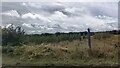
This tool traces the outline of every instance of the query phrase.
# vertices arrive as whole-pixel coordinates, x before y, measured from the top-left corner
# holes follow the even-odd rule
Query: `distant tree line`
[[[20,26],[14,27],[12,23],[8,28],[2,28],[2,44],[3,46],[8,45],[14,46],[18,45],[29,44],[34,44],[49,43],[55,43],[63,41],[67,41],[80,40],[87,38],[87,31],[81,32],[75,32],[63,33],[57,32],[54,34],[49,33],[35,34],[25,34],[24,28],[23,30]],[[120,34],[120,30],[116,31],[118,30],[114,30],[112,31],[98,32],[91,32],[91,36],[95,35],[95,34],[99,34],[97,35],[96,35],[96,39],[98,35],[99,36],[101,35],[98,33],[104,33],[113,34],[115,35]],[[101,34],[104,35],[106,38],[106,35],[105,34]]]

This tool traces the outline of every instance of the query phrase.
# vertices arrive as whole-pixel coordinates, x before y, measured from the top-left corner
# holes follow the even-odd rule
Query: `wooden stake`
[[[91,36],[90,38],[91,35],[89,27],[88,29],[88,48],[89,46],[88,53],[90,58],[92,58],[93,54],[91,48]]]

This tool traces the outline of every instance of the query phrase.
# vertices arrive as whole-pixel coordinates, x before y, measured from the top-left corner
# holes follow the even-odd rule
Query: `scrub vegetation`
[[[3,66],[43,66],[69,66],[74,65],[72,66],[89,65],[117,65],[119,60],[119,55],[120,55],[118,51],[119,51],[120,43],[118,40],[119,35],[120,31],[115,31],[117,30],[112,31],[100,32],[91,32],[91,43],[92,47],[90,50],[88,47],[88,43],[87,32],[79,32],[61,33],[58,32],[54,34],[45,33],[43,34],[26,34],[24,30],[20,27],[14,27],[11,25],[10,27],[2,29],[2,48]]]

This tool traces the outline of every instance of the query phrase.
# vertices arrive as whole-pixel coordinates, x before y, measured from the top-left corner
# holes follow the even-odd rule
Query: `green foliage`
[[[94,41],[92,47],[93,45],[92,52],[89,52],[86,43],[88,41],[84,40],[80,41],[76,40],[72,41],[67,41],[58,43],[52,43],[46,44],[44,43],[39,45],[35,45],[31,44],[32,45],[15,46],[3,46],[3,54],[7,56],[5,57],[3,57],[3,64],[5,64],[12,65],[10,64],[17,65],[15,64],[20,63],[21,66],[25,65],[30,65],[34,64],[38,66],[38,65],[42,65],[46,64],[50,65],[52,63],[56,65],[57,64],[61,65],[61,63],[63,64],[80,65],[81,63],[81,62],[86,64],[87,63],[91,65],[92,63],[92,65],[97,64],[95,65],[102,64],[106,64],[106,63],[111,65],[118,63],[118,59],[116,58],[120,58],[118,56],[118,50],[113,48],[114,47],[109,44],[111,44],[118,40],[118,37],[113,35],[110,39],[110,37],[107,39],[106,40],[102,39],[103,41],[96,40]],[[39,43],[39,38],[42,37],[41,40],[43,40],[42,42],[48,41],[51,42],[54,40],[58,41],[59,42],[60,39],[62,41],[68,39],[70,40],[74,38],[74,39],[78,39],[78,36],[74,34],[76,36],[71,35],[67,36],[69,35],[61,34],[63,35],[56,35],[44,36],[40,35],[36,36],[29,35],[25,37],[29,38],[25,41],[32,39],[30,40],[33,41],[34,41],[37,37]],[[109,42],[111,43],[105,45],[101,45],[105,42],[104,41]],[[34,40],[32,40],[33,37],[35,37]],[[114,40],[115,41],[110,41],[110,40]],[[37,43],[36,40],[34,43]],[[91,57],[88,56],[91,54]],[[56,40],[56,38],[60,38],[58,39]],[[66,36],[66,38],[63,37]],[[45,38],[47,39],[42,39]],[[32,43],[34,42],[30,42]],[[52,36],[52,39],[51,38]],[[50,40],[47,40],[48,39]],[[101,60],[102,59],[104,60]],[[84,61],[81,61],[82,60]]]
[[[13,53],[14,48],[10,46],[3,46],[2,49],[2,53],[9,53],[7,54],[12,53]]]
[[[21,45],[22,41],[21,39],[23,36],[25,32],[24,33],[24,29],[23,31],[22,28],[18,26],[19,27],[14,27],[12,23],[8,28],[3,28],[2,31],[2,45]]]
[[[14,56],[18,56],[18,55],[22,57],[20,58],[21,60],[24,59],[31,60],[41,58],[48,56],[53,56],[53,52],[54,52],[52,48],[48,47],[40,46],[27,46],[23,45],[25,46],[15,46],[12,53]],[[12,47],[12,46],[11,45],[11,47]]]
[[[52,34],[54,35],[46,35],[48,36],[40,35],[36,35],[38,36],[31,35],[25,36],[25,39],[24,40],[26,44],[31,44],[31,43],[35,44],[48,43],[55,43],[63,41],[67,41],[78,40],[76,39],[81,40],[81,35],[79,34],[69,34],[71,35],[67,34],[62,34],[58,35]]]
[[[25,51],[25,50],[24,46],[18,47],[20,46],[15,46],[14,49],[13,54],[16,55],[22,55]]]
[[[104,39],[105,39],[109,38],[113,35],[109,33],[96,33],[94,36],[94,38],[99,40]]]
[[[17,46],[15,45],[29,44],[34,44],[49,43],[55,43],[63,41],[68,41],[77,40],[77,39],[81,40],[81,36],[80,33],[59,33],[51,34],[47,33],[43,34],[39,35],[41,34],[35,35],[36,34],[30,35],[24,35],[25,32],[24,31],[21,27],[17,26],[19,27],[14,27],[12,23],[8,28],[3,28],[2,31],[2,43],[3,47],[4,45]]]

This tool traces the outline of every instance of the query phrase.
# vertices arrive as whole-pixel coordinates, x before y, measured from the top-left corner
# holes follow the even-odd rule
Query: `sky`
[[[2,27],[8,27],[12,22],[14,25],[15,26],[21,26],[24,30],[25,28],[26,33],[31,34],[31,33],[34,34],[48,33],[63,32],[73,32],[86,31],[88,27],[89,29],[90,27],[91,31],[99,31],[114,30],[118,29],[118,3],[116,2],[95,2],[97,3],[91,2],[2,2],[2,11],[0,11],[0,15],[2,16]]]

